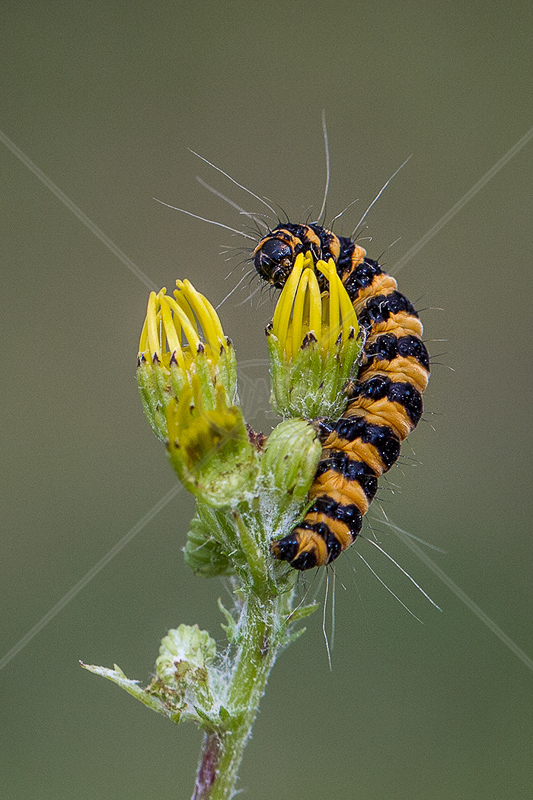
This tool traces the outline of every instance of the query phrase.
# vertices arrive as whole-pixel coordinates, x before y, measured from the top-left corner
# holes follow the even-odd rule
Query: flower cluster
[[[190,718],[206,730],[204,760],[209,780],[221,797],[231,797],[238,764],[269,674],[279,650],[304,630],[290,632],[295,623],[312,612],[317,605],[294,605],[296,573],[287,563],[271,558],[271,541],[287,535],[307,510],[308,495],[322,450],[313,419],[340,415],[348,400],[344,389],[353,376],[361,348],[356,315],[332,260],[314,262],[312,254],[300,254],[281,294],[272,321],[267,330],[271,367],[271,403],[284,420],[266,437],[248,430],[237,396],[237,364],[233,347],[224,334],[214,307],[187,281],[177,281],[172,297],[164,290],[150,295],[139,347],[137,378],[144,411],[156,436],[166,444],[169,460],[183,485],[196,496],[196,509],[185,548],[185,560],[197,576],[230,575],[235,607],[230,611],[224,610],[229,649],[218,655],[214,640],[197,626],[179,625],[163,638],[153,681],[144,689],[119,669],[84,665],[88,670],[112,680],[146,705],[177,723]]]
[[[226,337],[215,309],[188,281],[178,281],[172,297],[164,290],[150,295],[140,341],[137,378],[145,413],[156,435],[166,443],[169,459],[184,486],[197,497],[197,514],[192,520],[185,550],[186,561],[196,574],[207,577],[237,573],[246,584],[252,577],[268,581],[276,569],[270,558],[270,540],[277,537],[303,513],[321,451],[313,420],[323,416],[331,418],[340,415],[346,403],[345,387],[353,376],[361,346],[356,314],[332,260],[314,262],[311,253],[298,255],[278,301],[272,322],[267,328],[272,380],[271,404],[285,420],[267,437],[248,432],[237,395],[237,362],[231,341]],[[250,538],[235,521],[236,512],[246,519],[248,527],[256,533]]]

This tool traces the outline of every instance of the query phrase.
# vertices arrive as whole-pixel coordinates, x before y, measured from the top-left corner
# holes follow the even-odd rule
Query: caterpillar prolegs
[[[421,338],[423,329],[417,313],[410,301],[398,291],[395,279],[382,270],[378,262],[368,258],[365,251],[350,238],[339,237],[317,224],[287,224],[278,226],[263,237],[253,252],[254,264],[261,278],[278,288],[283,288],[299,253],[311,251],[315,259],[332,260],[354,306],[360,326],[366,334],[361,366],[345,412],[336,422],[322,422],[320,426],[323,449],[309,497],[313,502],[304,519],[285,537],[272,543],[272,554],[300,571],[329,564],[354,542],[362,527],[362,520],[377,491],[379,477],[391,468],[399,456],[401,443],[419,422],[423,411],[422,394],[427,385],[430,373],[428,352]]]

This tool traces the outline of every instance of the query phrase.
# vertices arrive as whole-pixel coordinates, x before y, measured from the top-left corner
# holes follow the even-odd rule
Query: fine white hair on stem
[[[322,124],[326,158],[326,181],[324,195],[322,205],[319,213],[317,219],[319,223],[325,213],[330,180],[330,158],[328,137],[326,121],[326,113],[324,109],[322,112]]]
[[[278,216],[274,208],[267,203],[264,199],[254,193],[246,187],[238,182],[227,173],[199,154],[189,148],[190,152],[229,179],[230,181],[262,203],[273,213],[275,218]]]
[[[221,223],[214,220],[208,219],[181,208],[172,205],[154,197],[153,199],[157,202],[171,209],[175,210],[200,220],[223,228],[240,235],[255,242],[256,238],[244,232]]]
[[[354,230],[351,235],[351,239],[355,239],[356,236],[359,229],[369,212],[373,206],[390,183],[403,167],[405,166],[412,156],[412,153],[397,169],[386,182],[370,204],[356,226]]]

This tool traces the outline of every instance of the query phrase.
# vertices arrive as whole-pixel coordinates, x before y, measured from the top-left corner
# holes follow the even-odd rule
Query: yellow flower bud
[[[342,411],[345,400],[342,390],[355,373],[361,346],[357,318],[348,294],[337,273],[333,259],[315,262],[312,253],[298,255],[278,301],[272,323],[267,329],[272,378],[272,403],[276,411],[284,416],[302,416],[308,418],[323,416],[333,417]],[[321,284],[327,287],[321,291]],[[317,272],[323,277],[319,279]]]

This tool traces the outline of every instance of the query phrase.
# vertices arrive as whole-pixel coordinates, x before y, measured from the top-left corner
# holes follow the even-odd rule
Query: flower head
[[[272,323],[267,329],[272,371],[272,402],[276,410],[284,416],[300,416],[311,418],[322,416],[333,417],[341,411],[345,401],[342,390],[354,373],[361,348],[357,318],[349,296],[337,273],[333,259],[314,261],[312,253],[298,255],[278,301]]]
[[[171,464],[187,488],[215,505],[225,503],[249,479],[253,461],[253,451],[249,442],[241,409],[237,404],[236,384],[237,366],[232,344],[225,336],[216,311],[203,295],[196,291],[189,281],[176,281],[177,289],[171,297],[164,288],[158,293],[152,292],[149,297],[147,312],[140,339],[137,379],[145,413],[156,435],[167,443]]]
[[[151,292],[149,297],[146,317],[141,334],[138,361],[138,383],[145,411],[154,431],[163,440],[167,439],[166,412],[170,398],[179,397],[185,386],[191,386],[193,374],[200,380],[206,404],[210,407],[216,404],[215,384],[222,384],[231,403],[236,397],[236,360],[231,342],[225,337],[216,311],[203,295],[196,291],[189,281],[176,281],[177,289],[172,296],[167,295],[164,287],[159,293]]]

